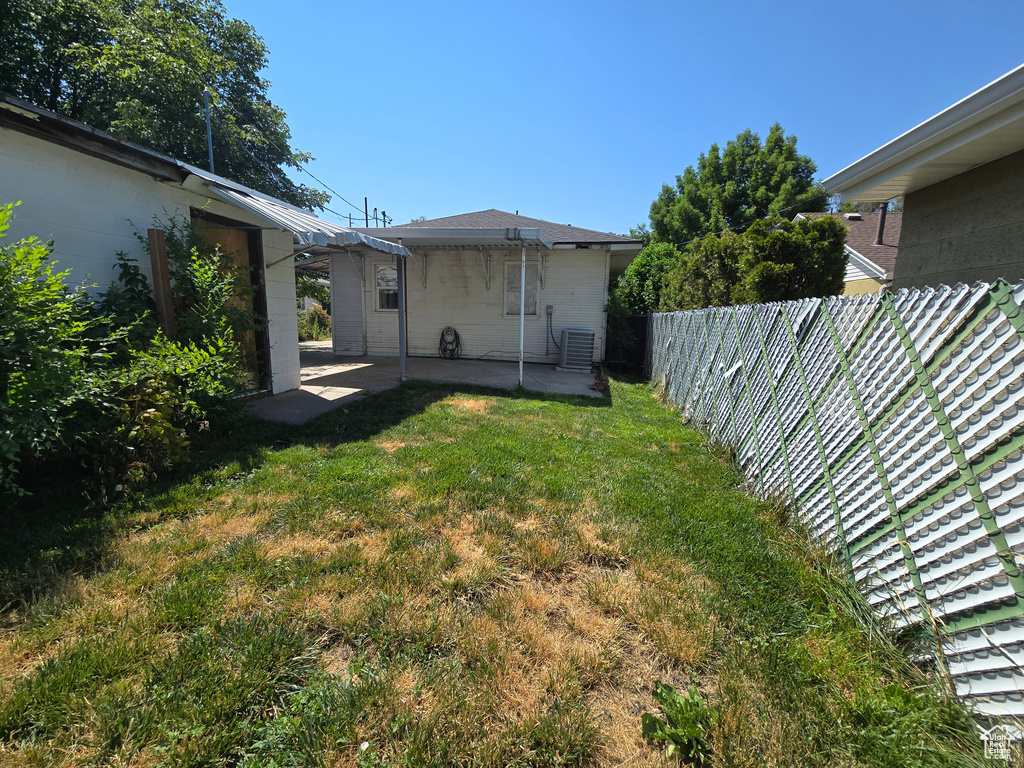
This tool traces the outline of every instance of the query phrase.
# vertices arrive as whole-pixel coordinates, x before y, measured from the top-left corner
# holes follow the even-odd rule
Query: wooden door
[[[250,253],[250,231],[245,229],[218,226],[209,222],[200,221],[200,226],[210,247],[219,245],[222,254],[226,255],[233,264],[242,283],[241,288],[227,304],[239,309],[260,319],[257,310],[257,292],[260,287],[257,270]],[[250,327],[240,338],[235,336],[240,345],[246,389],[257,389],[266,378],[260,364],[260,357],[257,353],[257,331]]]

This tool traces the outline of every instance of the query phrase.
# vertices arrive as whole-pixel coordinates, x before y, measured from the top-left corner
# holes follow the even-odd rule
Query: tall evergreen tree
[[[818,167],[808,156],[797,154],[797,136],[786,134],[777,122],[771,128],[763,145],[759,135],[747,129],[728,142],[722,151],[716,143],[699,157],[697,166],[688,166],[682,176],[676,176],[676,186],[663,185],[661,192],[651,206],[650,217],[655,239],[683,248],[692,241],[705,235],[726,230],[743,231],[758,219],[774,215],[791,218],[800,211],[827,211],[828,196],[813,179]]]
[[[203,93],[209,89],[213,106],[213,146],[217,173],[305,208],[321,207],[331,199],[324,191],[293,183],[284,170],[309,161],[311,155],[292,149],[284,112],[268,99],[269,82],[259,75],[267,63],[268,49],[249,23],[228,17],[220,0],[0,0],[0,89],[48,109],[200,167],[208,166]]]

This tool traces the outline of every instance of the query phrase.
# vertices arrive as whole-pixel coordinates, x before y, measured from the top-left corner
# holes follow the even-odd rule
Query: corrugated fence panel
[[[793,499],[805,528],[823,544],[841,553],[869,604],[899,627],[920,622],[936,636],[935,651],[955,688],[982,716],[1024,718],[1024,311],[1024,285],[1000,282],[854,296],[654,315],[652,326],[652,369],[666,396],[689,420],[736,447],[737,462],[763,493]]]

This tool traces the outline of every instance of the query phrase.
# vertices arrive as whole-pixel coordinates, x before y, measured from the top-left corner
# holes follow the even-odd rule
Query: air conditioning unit
[[[595,331],[587,329],[565,328],[561,332],[560,357],[559,368],[583,370],[588,370],[592,367],[593,359]]]

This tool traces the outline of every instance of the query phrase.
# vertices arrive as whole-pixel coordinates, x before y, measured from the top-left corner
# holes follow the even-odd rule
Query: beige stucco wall
[[[447,326],[453,326],[460,335],[463,358],[517,359],[519,342],[519,316],[505,313],[505,264],[512,263],[519,269],[520,249],[493,249],[484,252],[490,257],[491,278],[488,289],[479,248],[428,252],[426,260],[426,287],[417,261],[409,258],[407,268],[408,354],[436,356],[441,332]],[[606,251],[592,250],[556,249],[547,253],[543,284],[538,290],[538,314],[525,317],[525,357],[526,361],[558,363],[558,351],[548,338],[546,305],[553,305],[552,329],[557,342],[562,328],[586,328],[595,331],[594,360],[603,358],[608,265]],[[398,352],[397,312],[377,310],[374,279],[377,265],[394,265],[394,259],[383,254],[367,253],[363,262],[366,352],[371,355],[394,355]],[[354,271],[349,267],[346,256],[337,256],[335,278],[352,279]],[[536,264],[539,257],[531,249],[527,262]],[[335,339],[335,347],[345,342]]]
[[[193,177],[183,185],[160,182],[145,174],[8,129],[0,128],[0,204],[21,201],[8,234],[0,243],[5,245],[29,235],[53,240],[53,257],[62,269],[70,269],[72,283],[98,286],[92,290],[104,290],[115,278],[116,252],[123,251],[137,259],[145,274],[150,275],[149,258],[134,233],[152,226],[154,215],[165,221],[172,215],[188,215],[191,207],[205,208],[211,213],[259,227],[266,224],[243,210],[218,200],[211,200]],[[264,273],[270,343],[271,386],[274,393],[296,388],[300,384],[294,275],[291,234],[275,230],[265,230],[262,237],[265,266]]]
[[[844,296],[851,296],[876,293],[882,289],[885,284],[881,281],[871,278],[863,278],[858,280],[853,280],[847,281],[844,285]]]
[[[1004,278],[1013,282],[1024,278],[1024,152],[1017,152],[906,196],[898,258],[895,269],[893,289]]]

